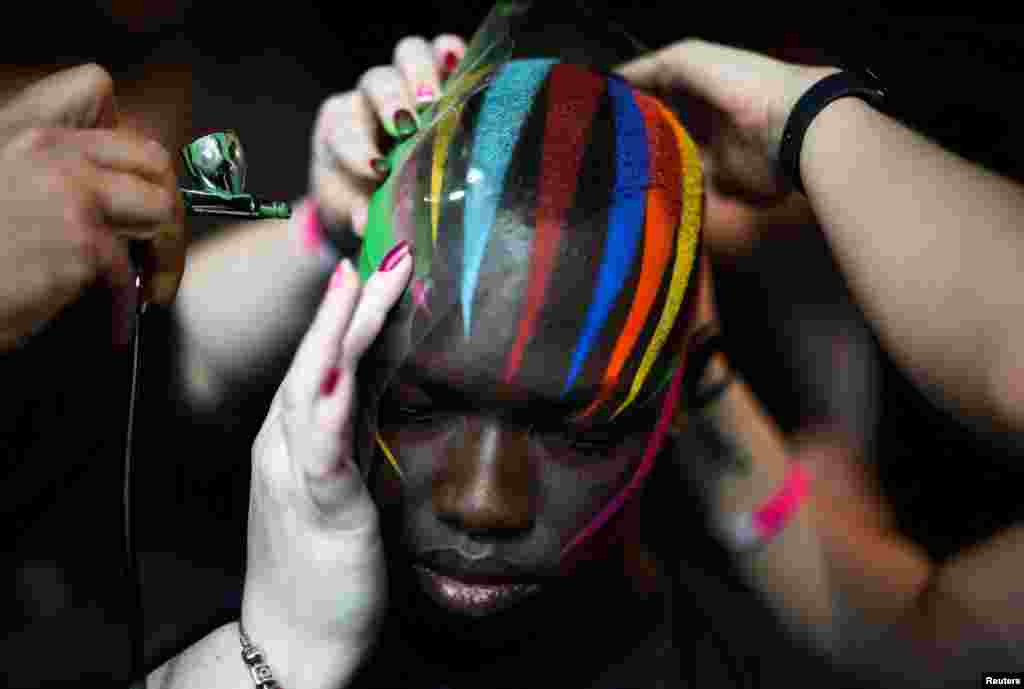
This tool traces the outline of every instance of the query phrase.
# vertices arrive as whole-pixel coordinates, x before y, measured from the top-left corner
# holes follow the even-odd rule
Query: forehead
[[[529,61],[506,65],[494,76],[486,90],[464,105],[456,131],[440,127],[422,144],[400,175],[395,225],[415,227],[417,242],[429,242],[429,264],[417,257],[420,285],[429,285],[430,330],[412,353],[418,369],[433,378],[474,390],[501,385],[504,392],[613,411],[658,381],[654,372],[676,353],[671,346],[687,311],[683,307],[695,259],[702,184],[695,150],[673,116],[658,102],[633,90],[624,82],[571,65]],[[417,198],[436,200],[417,211]]]

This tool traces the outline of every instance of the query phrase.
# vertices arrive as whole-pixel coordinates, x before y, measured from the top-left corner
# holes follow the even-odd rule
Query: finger
[[[104,276],[111,288],[118,292],[124,293],[132,289],[134,284],[134,270],[125,244],[116,237],[106,226],[97,225],[84,230],[88,233],[88,251],[96,266],[96,273]]]
[[[697,39],[686,39],[624,65],[618,71],[624,78],[641,87],[665,94],[681,92],[699,97],[723,111],[732,113],[743,110],[748,104],[745,100],[751,85],[763,81],[764,75],[777,73],[783,63],[759,54]]]
[[[421,37],[405,37],[397,43],[394,53],[394,64],[405,80],[407,88],[413,93],[416,105],[433,102],[439,97],[441,87],[439,70],[434,55],[433,46]]]
[[[28,126],[70,127],[74,128],[115,127],[117,122],[117,109],[114,94],[114,82],[109,73],[98,64],[87,64],[58,72],[35,83],[20,93],[7,109],[12,119],[4,123],[4,130],[9,124],[17,128]]]
[[[162,225],[156,235],[147,243],[144,299],[149,302],[168,306],[174,301],[182,280],[186,263],[186,256],[189,239],[188,224],[184,222],[184,210],[182,205],[173,222]]]
[[[362,92],[356,91],[330,98],[321,109],[314,136],[314,150],[317,155],[316,167],[318,172],[334,172],[373,182],[379,182],[387,174],[387,162],[376,142],[381,125],[370,102]]]
[[[442,34],[435,38],[432,45],[437,66],[443,79],[447,79],[455,71],[465,55],[467,47],[466,43],[461,37],[451,34]]]
[[[173,175],[173,163],[171,155],[160,143],[127,130],[118,131],[91,129],[89,130],[69,130],[65,131],[66,143],[81,151],[96,165],[118,171],[135,174],[157,183],[163,182],[169,175]]]
[[[341,370],[355,370],[360,359],[379,333],[389,312],[403,292],[408,283],[412,270],[412,259],[409,243],[402,241],[386,254],[378,269],[367,282],[341,347],[341,358],[338,365]]]
[[[336,365],[339,349],[360,295],[361,288],[358,276],[349,260],[343,259],[331,279],[323,301],[313,322],[298,349],[284,384],[288,398],[299,404],[311,404],[321,392],[323,383],[330,368]]]
[[[138,239],[154,237],[157,232],[156,225],[173,221],[179,196],[165,186],[148,181],[136,175],[97,167],[90,173],[93,190],[104,214],[119,236]]]
[[[365,229],[369,199],[377,184],[363,180],[346,178],[339,174],[319,173],[314,176],[313,188],[316,198],[321,206],[325,222],[332,225],[347,222],[357,234],[362,235]]]
[[[396,68],[379,66],[371,69],[363,75],[358,88],[366,96],[378,118],[387,133],[394,138],[406,137],[416,132],[417,126],[414,95],[409,89],[402,75]]]

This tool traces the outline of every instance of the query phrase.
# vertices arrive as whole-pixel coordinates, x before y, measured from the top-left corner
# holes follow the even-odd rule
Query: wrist
[[[347,685],[367,656],[372,646],[373,635],[329,637],[323,634],[312,634],[306,629],[297,629],[276,617],[249,610],[244,605],[242,615],[234,629],[236,659],[239,667],[251,676],[249,686],[259,689],[278,687],[289,689],[328,689]],[[271,675],[276,684],[260,685],[254,680],[261,674]],[[253,653],[259,653],[259,658],[253,663]]]
[[[788,63],[784,65],[786,73],[781,82],[781,87],[770,107],[767,122],[766,144],[768,148],[768,158],[777,164],[779,151],[786,125],[798,101],[814,84],[827,77],[842,71],[839,67],[813,67]]]

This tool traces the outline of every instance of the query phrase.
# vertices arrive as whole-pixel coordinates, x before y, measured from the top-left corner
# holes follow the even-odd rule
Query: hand
[[[298,350],[253,447],[247,571],[242,615],[244,625],[253,641],[263,649],[282,687],[342,686],[371,643],[386,595],[384,563],[376,509],[353,460],[355,375],[360,359],[381,329],[387,314],[404,290],[411,274],[412,261],[406,244],[403,258],[389,271],[378,271],[360,288],[358,276],[347,259],[340,264],[315,319]]]
[[[147,299],[161,304],[173,301],[184,267],[186,238],[184,212],[170,155],[162,146],[130,132],[110,130],[118,121],[110,75],[93,64],[57,73],[26,88],[0,111],[0,208],[4,209],[0,224],[0,276],[0,350],[10,348],[48,322],[97,278],[105,278],[125,298],[130,298],[132,275],[127,252],[118,239],[146,240]]]
[[[466,50],[466,44],[458,37],[443,34],[430,43],[420,37],[403,38],[395,47],[393,65],[374,67],[363,74],[355,90],[330,97],[321,107],[314,131],[311,179],[314,195],[328,222],[350,222],[356,233],[361,235],[365,229],[370,196],[387,174],[386,163],[380,142],[387,142],[383,149],[388,151],[395,139],[414,131],[417,105],[440,98],[442,80],[452,72]]]
[[[127,252],[119,237],[153,241],[157,260],[165,271],[171,266],[183,267],[181,223],[183,213],[169,154],[158,144],[127,132],[57,128],[35,128],[26,130],[0,147],[0,279],[0,349],[11,348],[53,318],[97,278],[106,279],[122,297],[131,298],[132,271]],[[151,295],[160,302],[171,299],[178,283],[166,271],[153,281]],[[168,227],[180,228],[176,234],[165,232]]]
[[[747,250],[767,229],[813,223],[811,210],[804,196],[792,193],[788,181],[778,175],[777,153],[787,119],[798,98],[816,81],[838,70],[792,64],[750,52],[693,39],[684,40],[622,66],[619,73],[636,85],[671,100],[686,99],[689,114],[707,116],[707,144],[703,149],[707,187],[705,230],[710,250],[716,254]]]

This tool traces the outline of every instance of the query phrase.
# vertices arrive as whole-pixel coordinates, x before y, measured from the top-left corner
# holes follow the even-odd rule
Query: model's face
[[[401,368],[380,405],[380,431],[402,470],[399,501],[382,500],[383,509],[401,510],[404,544],[420,584],[431,598],[447,610],[477,617],[496,612],[537,593],[559,573],[563,549],[630,478],[644,450],[654,420],[649,413],[634,413],[602,426],[572,420],[595,397],[599,381],[592,370],[578,380],[571,404],[551,392],[557,385],[526,386],[504,382],[503,361],[494,355],[484,338],[464,339],[460,327],[436,331],[414,359]],[[555,361],[565,345],[549,340],[530,356]],[[384,480],[398,482],[397,473],[383,465]]]
[[[417,268],[409,298],[379,340],[378,355],[363,377],[373,390],[365,409],[371,414],[382,386],[387,387],[379,408],[380,438],[402,474],[382,465],[377,498],[387,522],[400,521],[406,551],[427,593],[447,610],[480,617],[501,610],[538,592],[562,571],[564,554],[589,537],[620,502],[619,493],[636,472],[647,447],[664,387],[684,345],[692,313],[686,305],[700,216],[700,170],[696,155],[675,119],[661,104],[618,81],[572,65],[524,60],[503,65],[481,95],[468,99],[413,149],[371,206],[372,223],[362,259],[368,271],[397,239],[414,241]]]

